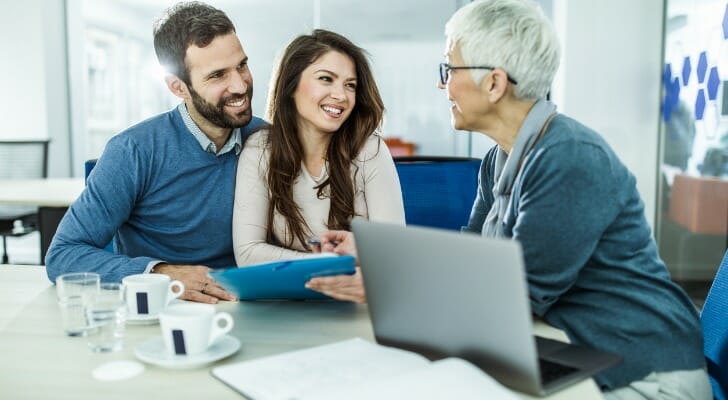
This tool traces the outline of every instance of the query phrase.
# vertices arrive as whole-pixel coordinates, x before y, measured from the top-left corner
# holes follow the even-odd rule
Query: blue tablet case
[[[305,288],[305,282],[314,277],[346,274],[350,275],[355,273],[355,257],[347,256],[321,257],[314,257],[273,262],[245,267],[235,267],[210,272],[210,276],[214,279],[224,288],[235,295],[241,300],[289,300],[332,299],[321,293]]]

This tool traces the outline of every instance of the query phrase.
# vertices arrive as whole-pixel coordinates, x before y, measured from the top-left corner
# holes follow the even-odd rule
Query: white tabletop
[[[112,382],[97,381],[90,375],[93,369],[107,362],[115,360],[134,360],[133,350],[135,346],[159,334],[159,325],[127,326],[123,351],[109,354],[97,354],[87,350],[85,338],[69,338],[63,334],[55,296],[55,290],[46,277],[44,267],[0,265],[0,398],[67,399],[238,399],[242,397],[211,376],[209,370],[215,366],[333,342],[356,336],[374,341],[366,306],[347,303],[321,302],[257,302],[221,303],[216,308],[233,314],[235,325],[232,334],[242,342],[242,349],[232,357],[202,368],[190,370],[171,370],[149,365],[142,374],[127,380]],[[593,380],[587,380],[551,396],[546,399],[603,399]],[[540,335],[564,340],[565,334],[538,321],[534,330]]]
[[[0,179],[0,204],[16,204],[31,205],[49,207],[67,207],[73,203],[83,190],[85,185],[83,178],[47,178],[45,179]]]

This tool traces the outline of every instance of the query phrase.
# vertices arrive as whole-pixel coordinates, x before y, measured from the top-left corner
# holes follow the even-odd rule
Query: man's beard
[[[227,97],[223,98],[215,105],[207,101],[201,96],[190,85],[188,86],[191,95],[193,104],[195,108],[203,117],[216,126],[223,128],[239,128],[247,125],[250,121],[252,117],[251,105],[252,95],[252,88],[250,88],[246,94],[234,94]],[[247,96],[248,107],[243,111],[237,114],[233,117],[225,112],[224,107],[227,102],[239,100]]]

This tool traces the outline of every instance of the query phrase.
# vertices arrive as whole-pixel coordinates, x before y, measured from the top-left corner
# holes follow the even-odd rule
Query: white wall
[[[650,224],[654,227],[656,198],[660,91],[662,56],[663,0],[641,0],[581,1],[553,0],[554,22],[562,42],[563,56],[559,73],[554,84],[553,97],[560,111],[586,124],[604,136],[620,158],[636,176],[638,189],[645,203],[645,213]]]
[[[49,147],[48,172],[51,177],[65,177],[71,175],[70,126],[70,113],[66,32],[65,9],[63,0],[35,0],[42,4],[43,10],[43,25],[44,41],[43,46],[45,57],[43,65],[45,69],[46,105],[46,118],[48,129],[48,136],[51,140]]]
[[[153,22],[161,13],[165,5],[159,4],[159,13],[147,13],[114,0],[99,1],[95,0],[73,0],[67,2],[69,71],[72,133],[73,155],[72,167],[75,175],[82,176],[84,161],[100,156],[109,138],[128,127],[154,115],[171,109],[179,101],[167,89],[153,52],[152,35]],[[103,44],[102,59],[105,67],[101,78],[97,68],[93,86],[89,75],[89,63],[95,61],[95,67],[99,67],[99,47]]]
[[[50,139],[49,172],[50,176],[67,176],[69,172],[68,103],[67,98],[64,13],[63,0],[28,0],[21,2],[3,2],[4,8],[0,16],[0,45],[3,49],[4,59],[0,66],[0,85],[3,89],[3,96],[0,96],[0,106],[3,128],[0,132],[0,138],[13,139]]]
[[[5,93],[0,98],[0,109],[3,113],[4,129],[0,130],[0,135],[4,138],[47,138],[46,104],[44,100],[46,95],[45,80],[45,54],[43,40],[42,0],[32,0],[25,2],[7,2],[4,12],[0,13],[0,36],[5,60],[0,65],[0,85]]]
[[[439,77],[437,66],[443,59],[445,48],[445,36],[440,41],[396,41],[367,43],[361,44],[371,55],[373,72],[386,108],[385,117],[382,132],[385,136],[395,136],[407,141],[416,142],[418,146],[417,153],[425,155],[467,155],[466,146],[459,146],[458,138],[467,139],[467,133],[454,131],[450,121],[450,104],[444,91],[437,88]]]

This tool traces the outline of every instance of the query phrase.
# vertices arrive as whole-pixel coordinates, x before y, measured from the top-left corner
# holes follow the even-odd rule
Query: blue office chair
[[[95,166],[97,162],[97,159],[91,159],[86,161],[85,160],[84,166],[85,176],[84,174],[85,180],[86,183],[91,172]]]
[[[407,224],[432,227],[459,231],[461,227],[467,225],[470,212],[476,196],[478,177],[481,160],[473,158],[421,156],[402,156],[394,158],[402,190]]]
[[[92,159],[85,161],[84,166],[85,178],[85,182],[87,182],[90,174],[93,169],[96,165],[97,159]],[[108,243],[105,247],[104,249],[110,253],[114,253],[113,244],[113,239],[112,242]]]
[[[701,315],[704,340],[704,350],[714,398],[720,400],[725,400],[728,390],[728,316],[727,312],[728,308],[728,250],[725,255],[719,267],[705,302]]]

